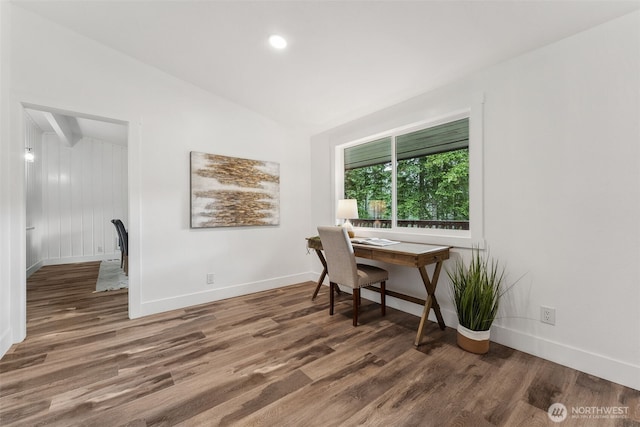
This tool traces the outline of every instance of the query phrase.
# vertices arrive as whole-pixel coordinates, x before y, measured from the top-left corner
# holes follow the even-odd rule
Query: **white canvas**
[[[196,152],[191,152],[191,228],[249,226],[266,226],[279,224],[279,164],[275,162],[260,161]]]

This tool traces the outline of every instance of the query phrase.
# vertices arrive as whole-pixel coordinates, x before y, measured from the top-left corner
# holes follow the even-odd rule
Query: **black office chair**
[[[119,239],[119,243],[121,251],[121,268],[123,268],[126,275],[128,276],[128,233],[120,219],[112,219],[111,221],[114,225],[118,234]]]
[[[124,257],[124,245],[118,229],[117,222],[121,220],[117,219],[112,219],[111,221],[115,228],[118,236],[119,241],[118,246],[120,247],[121,251],[121,268],[123,267]]]

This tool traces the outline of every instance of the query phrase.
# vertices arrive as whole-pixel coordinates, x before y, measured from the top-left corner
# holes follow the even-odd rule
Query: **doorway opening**
[[[123,287],[125,275],[121,263],[124,245],[112,220],[119,219],[128,229],[129,219],[128,139],[128,122],[40,106],[23,104],[24,116],[26,250],[26,277],[46,265],[67,264],[86,262],[100,262],[100,275],[103,275],[103,266],[107,265],[111,274],[115,273],[116,288]]]

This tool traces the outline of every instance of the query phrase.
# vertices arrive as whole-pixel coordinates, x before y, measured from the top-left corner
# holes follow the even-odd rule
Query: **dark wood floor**
[[[312,302],[313,282],[132,320],[127,319],[127,290],[93,294],[99,263],[43,267],[28,280],[28,336],[24,342],[13,346],[0,362],[0,425],[167,426],[215,426],[222,425],[255,426],[528,426],[561,425],[598,426],[640,426],[640,392],[492,343],[490,353],[481,357],[461,351],[455,344],[455,330],[440,331],[434,323],[428,326],[429,341],[417,351],[412,345],[419,318],[389,308],[386,318],[381,318],[376,304],[363,300],[362,325],[352,328],[350,295],[339,296],[336,315],[329,317],[326,289]],[[627,407],[627,415],[619,419],[568,419],[560,425],[550,421],[546,410],[556,401],[568,407]]]

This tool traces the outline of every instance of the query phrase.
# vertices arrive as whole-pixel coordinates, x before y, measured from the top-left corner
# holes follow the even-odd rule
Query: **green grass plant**
[[[451,292],[457,313],[459,324],[473,331],[484,331],[489,330],[497,314],[501,297],[509,288],[503,290],[503,284],[505,271],[504,267],[499,267],[499,261],[482,256],[479,248],[474,246],[470,263],[467,267],[462,259],[458,259],[452,270],[446,269],[449,277],[451,286]]]

